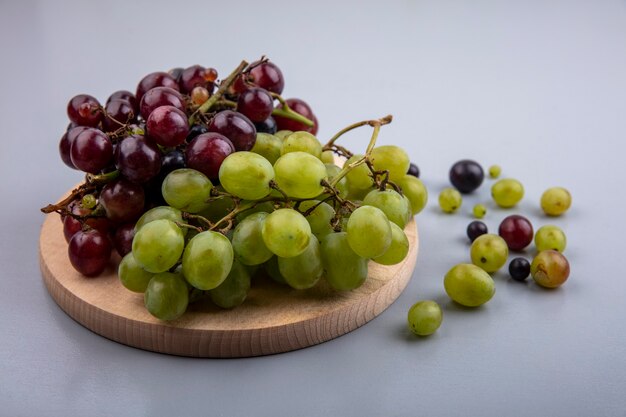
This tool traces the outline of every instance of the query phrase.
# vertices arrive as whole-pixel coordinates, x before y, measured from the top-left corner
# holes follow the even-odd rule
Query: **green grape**
[[[492,273],[497,271],[506,263],[508,256],[508,248],[507,244],[502,237],[492,234],[483,234],[474,240],[471,246],[470,251],[471,259],[473,264],[478,266],[487,272]]]
[[[540,227],[535,234],[534,241],[538,252],[551,249],[561,253],[565,250],[567,242],[566,236],[562,230],[558,227],[553,225],[548,225]]]
[[[323,151],[320,159],[321,159],[323,163],[328,164],[333,164],[334,166],[335,159],[333,151],[329,150],[325,151]]]
[[[350,182],[348,182],[348,188],[347,186],[348,192],[348,194],[346,198],[354,202],[362,202],[368,194],[372,191],[376,189],[376,188],[372,186],[364,189],[356,189],[352,186]]]
[[[314,206],[316,207],[312,212],[305,217],[311,227],[311,232],[320,239],[327,234],[333,232],[333,229],[330,223],[335,215],[335,211],[329,204],[315,200],[307,200],[300,203],[299,209],[303,214]]]
[[[243,199],[250,200],[257,200],[269,195],[271,190],[270,183],[274,178],[274,171],[271,163],[262,156],[252,152],[241,151],[232,153],[225,158],[219,170],[219,178],[221,184],[227,192]]]
[[[124,256],[121,261],[118,268],[118,276],[123,286],[129,290],[134,292],[143,293],[146,289],[150,280],[155,274],[145,271],[136,260],[132,252],[130,252]]]
[[[96,197],[92,194],[87,194],[82,197],[81,202],[82,207],[89,209],[93,208],[97,205],[97,201]]]
[[[492,298],[495,292],[495,285],[493,280],[489,274],[482,269],[472,264],[459,264],[450,269],[444,278],[444,288],[449,297],[456,302],[464,306],[471,307],[476,307],[486,303]]]
[[[419,336],[428,336],[436,332],[442,323],[443,315],[441,308],[435,301],[427,300],[416,302],[409,310],[407,316],[409,327],[413,333]]]
[[[323,272],[323,266],[320,251],[320,245],[318,239],[309,239],[308,245],[302,253],[293,257],[284,258],[279,256],[277,260],[280,273],[288,285],[295,289],[307,289],[313,287],[319,280]]]
[[[204,217],[212,222],[216,222],[218,221],[227,215],[234,209],[235,205],[234,201],[229,195],[223,195],[218,197],[213,197],[209,203],[208,201],[207,207],[198,213],[200,216]],[[226,190],[220,185],[215,187],[218,191],[222,192]]]
[[[363,284],[367,278],[368,272],[368,260],[359,256],[353,251],[348,242],[348,237],[346,232],[327,234],[322,240],[321,247],[321,252],[323,264],[326,272],[325,277],[327,281],[335,290],[342,291],[351,290],[357,288]]]
[[[236,221],[240,223],[246,218],[256,213],[260,213],[261,212],[266,213],[270,213],[274,211],[274,205],[271,201],[267,201],[259,204],[257,204],[246,210],[236,215]],[[245,206],[254,203],[250,201],[244,200],[241,202],[241,206]]]
[[[184,236],[180,228],[173,221],[166,219],[159,219],[146,224],[138,230],[133,239],[132,246],[132,251],[136,260],[146,271],[154,273],[165,272],[174,266],[179,260],[184,248]]]
[[[381,210],[375,207],[369,206],[361,206],[354,211],[348,220],[346,229],[348,241],[351,247],[356,254],[364,258],[375,258],[384,254],[390,247],[392,240],[392,231],[389,220]]]
[[[487,212],[487,208],[482,204],[475,204],[473,208],[473,214],[475,218],[480,219],[484,218]]]
[[[493,199],[499,207],[508,208],[515,206],[524,196],[524,187],[520,182],[514,179],[502,179],[494,183],[491,189],[491,194]]]
[[[206,201],[209,200],[212,187],[211,181],[202,173],[192,169],[182,168],[173,171],[167,175],[162,184],[162,195],[168,205],[186,212],[195,213],[199,212],[207,207]]]
[[[284,139],[281,150],[281,156],[291,152],[304,152],[312,155],[321,160],[322,152],[322,146],[315,136],[305,131],[300,131],[298,132],[294,132]]]
[[[338,191],[341,198],[347,198],[348,194],[348,181],[345,176],[339,180],[335,187]],[[340,173],[341,169],[333,163],[326,163],[325,165],[329,182]]]
[[[257,133],[255,143],[253,147],[250,151],[254,153],[258,154],[262,156],[266,159],[273,165],[276,161],[281,155],[282,140],[274,135],[266,133]]]
[[[182,224],[186,223],[183,219],[181,211],[173,207],[167,206],[159,206],[151,209],[145,212],[139,219],[135,225],[135,233],[139,230],[146,224],[152,221],[160,219],[167,219],[172,221],[176,223]],[[187,232],[188,228],[180,228],[184,236]]]
[[[398,185],[402,188],[403,193],[408,199],[411,206],[412,214],[415,215],[422,211],[426,205],[428,200],[428,193],[427,189],[421,180],[411,175],[405,175],[402,179],[398,181]]]
[[[167,272],[162,272],[154,276],[150,281],[144,293],[144,304],[148,311],[154,316],[161,320],[168,321],[173,320],[179,317],[186,311],[189,301],[189,291],[183,277],[179,274]]]
[[[547,288],[555,288],[561,286],[568,279],[570,272],[570,266],[568,260],[559,252],[552,250],[546,250],[538,253],[531,263],[531,275],[536,283],[541,286]]]
[[[225,280],[217,287],[209,292],[212,301],[221,308],[230,309],[242,304],[245,300],[250,289],[251,283],[251,276],[246,267],[235,260],[229,273]]]
[[[501,167],[498,165],[493,165],[491,166],[490,166],[488,171],[490,178],[495,179],[497,179],[501,174]]]
[[[385,265],[393,265],[402,262],[407,256],[409,249],[409,242],[407,237],[403,230],[394,223],[391,223],[392,237],[391,245],[383,255],[373,258],[374,262]]]
[[[285,192],[289,197],[307,199],[314,198],[324,191],[321,181],[327,178],[326,168],[320,160],[312,155],[304,152],[290,152],[280,157],[276,162],[274,166],[275,174],[275,180],[281,190]]]
[[[412,217],[412,213],[409,201],[394,190],[390,189],[384,190],[386,191],[374,190],[368,193],[363,200],[363,205],[376,207],[382,210],[390,221],[403,229]]]
[[[267,248],[273,253],[281,257],[286,258],[297,256],[304,252],[307,248],[311,237],[311,229],[309,223],[303,215],[293,209],[283,208],[273,212],[266,217],[262,229],[262,237]]]
[[[348,172],[346,176],[349,185],[351,189],[358,190],[368,189],[372,187],[373,183],[373,180],[371,176],[371,172],[367,165],[364,163],[359,165]],[[344,162],[344,168],[348,165],[355,162],[363,157],[363,155],[354,155]]]
[[[399,181],[406,175],[409,169],[410,163],[409,157],[403,149],[397,146],[391,145],[387,145],[374,148],[371,153],[371,160],[376,171],[389,171],[389,179],[394,182]]]
[[[241,221],[234,230],[232,238],[232,242],[235,258],[244,265],[256,265],[264,263],[272,257],[273,253],[266,247],[262,237],[262,230],[264,221],[268,214],[264,212],[259,212],[250,215]]]
[[[568,190],[562,187],[551,187],[542,194],[540,202],[542,210],[548,215],[553,216],[559,216],[564,213],[570,208],[572,200],[571,195]]]
[[[198,234],[188,242],[183,254],[182,265],[183,274],[187,280],[192,286],[201,290],[210,290],[219,286],[225,279],[229,273],[233,263],[234,255],[232,246],[229,240],[223,235],[219,233],[211,231],[205,231]]]
[[[288,130],[280,130],[275,133],[274,136],[278,137],[281,141],[281,143],[290,135],[295,132]]]
[[[445,188],[440,192],[439,197],[439,204],[441,209],[446,213],[453,213],[457,211],[461,207],[462,203],[462,197],[458,190],[451,188]]]
[[[274,256],[267,261],[264,265],[265,270],[272,280],[280,284],[287,285],[285,278],[281,274],[278,265],[278,256]]]

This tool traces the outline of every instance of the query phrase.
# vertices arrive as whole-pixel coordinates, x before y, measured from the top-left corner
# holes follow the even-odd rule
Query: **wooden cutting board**
[[[206,301],[192,304],[182,317],[172,322],[162,322],[149,314],[143,304],[143,294],[132,293],[121,285],[116,274],[119,257],[115,256],[103,274],[94,278],[87,278],[75,271],[68,260],[67,249],[59,216],[53,213],[46,216],[40,235],[40,265],[44,281],[51,296],[68,315],[90,330],[109,339],[134,347],[157,352],[194,357],[244,357],[273,354],[299,349],[321,343],[350,332],[376,317],[395,301],[410,280],[416,261],[418,250],[418,236],[415,221],[411,221],[405,229],[410,243],[409,255],[400,265],[384,266],[370,262],[368,279],[360,288],[347,292],[335,292],[322,279],[316,287],[308,290],[294,290],[263,277],[253,279],[252,288],[244,304],[231,310],[223,310]]]

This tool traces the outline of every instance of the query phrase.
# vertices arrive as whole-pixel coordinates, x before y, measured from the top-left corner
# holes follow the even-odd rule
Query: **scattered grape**
[[[505,218],[500,224],[498,233],[506,242],[510,250],[519,251],[527,247],[532,242],[534,233],[532,225],[528,219],[520,215],[512,215]]]
[[[472,264],[459,264],[450,269],[444,278],[444,287],[446,292],[451,299],[460,304],[467,307],[476,307],[484,304],[492,298],[495,292],[495,285],[493,280],[489,274],[482,269]]]
[[[409,327],[413,333],[419,336],[428,336],[436,332],[442,323],[443,315],[441,308],[435,301],[427,300],[416,302],[409,310],[408,315],[408,323]]]
[[[462,160],[455,163],[450,170],[449,177],[451,184],[462,193],[470,193],[479,188],[484,179],[484,173],[482,167],[477,162],[470,160]]]
[[[491,195],[495,202],[501,207],[506,208],[510,208],[516,205],[524,197],[524,189],[522,184],[518,181],[514,179],[501,179],[494,184],[491,189]]]
[[[480,236],[488,233],[488,229],[485,223],[478,221],[472,221],[468,226],[466,231],[467,235],[471,242],[473,242]]]
[[[501,174],[501,167],[498,165],[493,165],[489,167],[489,174],[490,178],[495,179],[499,178],[499,177]]]
[[[462,197],[460,193],[456,189],[450,188],[445,188],[440,192],[439,197],[439,204],[441,209],[446,213],[453,213],[457,211],[461,207],[462,203]]]
[[[506,263],[508,256],[508,247],[505,241],[499,236],[491,234],[484,234],[475,239],[471,246],[470,251],[471,259],[473,264],[478,266],[488,273],[496,272]]]
[[[482,204],[476,204],[473,208],[472,212],[475,218],[480,219],[484,218],[487,212],[487,208]]]
[[[555,288],[560,286],[568,279],[570,272],[570,266],[568,260],[559,252],[552,250],[546,250],[539,253],[533,260],[531,266],[531,274],[535,282],[542,287],[551,288]]]
[[[567,189],[560,187],[551,187],[542,194],[540,203],[543,211],[550,216],[559,216],[566,212],[570,208],[572,200],[571,195]]]
[[[509,264],[509,273],[512,278],[518,281],[524,281],[530,275],[531,266],[528,260],[521,257],[517,257],[512,260]]]
[[[558,227],[553,225],[542,226],[536,233],[534,240],[538,252],[550,249],[563,253],[566,247],[567,241],[566,236],[562,230]]]

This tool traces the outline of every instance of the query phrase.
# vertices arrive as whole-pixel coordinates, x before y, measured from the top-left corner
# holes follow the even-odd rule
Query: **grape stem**
[[[85,182],[76,188],[72,190],[68,196],[55,204],[50,204],[40,209],[43,213],[48,214],[53,212],[57,212],[61,215],[71,215],[67,209],[67,206],[73,201],[97,190],[99,185],[105,184],[113,180],[119,176],[119,171],[116,170],[108,173],[98,175],[90,174],[86,174]],[[100,217],[98,216],[90,216],[93,217]]]
[[[393,117],[392,115],[388,115],[380,119],[372,120],[367,120],[355,123],[348,126],[338,132],[324,145],[323,150],[332,150],[332,146],[334,145],[335,141],[339,139],[343,135],[348,132],[362,126],[368,125],[373,127],[380,126],[388,124],[392,122]]]
[[[278,93],[269,92],[272,97],[280,102],[281,106],[280,108],[276,108],[272,110],[272,116],[277,116],[287,118],[303,124],[309,127],[314,127],[314,122],[300,114],[291,109],[286,102]]]

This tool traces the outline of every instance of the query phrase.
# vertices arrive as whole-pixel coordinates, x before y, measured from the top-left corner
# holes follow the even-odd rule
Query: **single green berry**
[[[462,203],[462,197],[459,191],[453,188],[445,188],[440,192],[439,197],[439,204],[442,210],[447,213],[453,213],[457,211],[461,207]]]
[[[96,197],[92,194],[87,194],[82,197],[81,204],[84,208],[89,209],[91,209],[95,207],[97,203],[97,201]]]
[[[482,219],[486,214],[487,213],[487,209],[485,205],[481,204],[476,204],[473,208],[473,213],[474,217],[478,219]]]
[[[567,242],[566,236],[562,230],[558,227],[553,225],[547,225],[541,227],[536,233],[534,239],[537,250],[539,252],[546,250],[554,250],[561,253],[565,250]]]
[[[409,327],[413,333],[419,336],[428,336],[436,332],[442,322],[443,314],[439,305],[435,301],[427,300],[416,302],[409,310],[408,313],[408,321]]]
[[[512,179],[502,179],[494,183],[491,189],[491,194],[494,200],[500,207],[507,208],[515,206],[524,196],[524,187],[518,180]]]
[[[551,187],[542,194],[540,203],[543,211],[550,216],[559,216],[567,211],[571,205],[572,201],[571,195],[567,189],[560,187]]]
[[[498,165],[491,165],[488,170],[490,178],[495,179],[499,178],[499,177],[501,173],[501,167]]]

